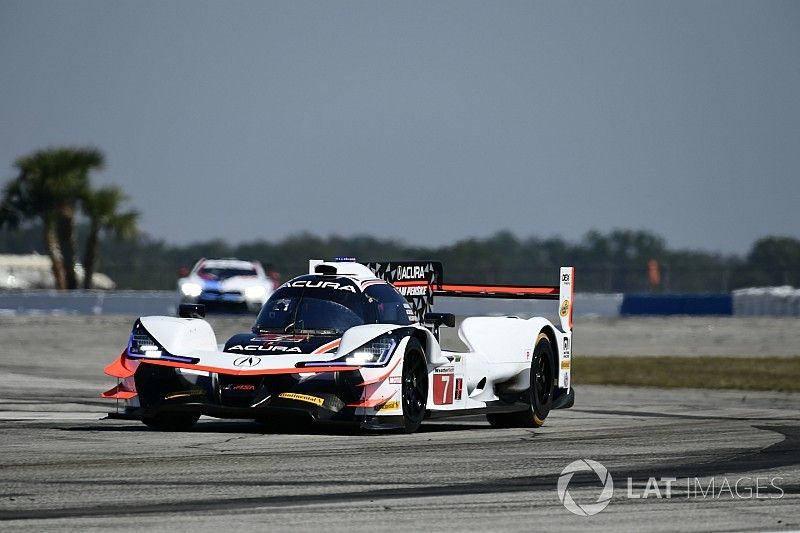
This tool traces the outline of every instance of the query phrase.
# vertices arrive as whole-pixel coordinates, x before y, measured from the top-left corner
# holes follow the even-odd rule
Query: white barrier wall
[[[759,287],[733,290],[733,315],[738,316],[800,316],[800,290],[789,286],[782,286],[778,287]]]
[[[177,303],[177,295],[172,291],[0,291],[0,315],[15,314],[122,314],[127,315],[174,314]],[[514,315],[522,317],[539,316],[551,317],[557,322],[557,305],[555,301],[466,298],[448,298],[440,297],[435,299],[433,311],[450,312],[460,316],[481,315]],[[785,286],[741,289],[732,292],[733,316],[789,316],[800,317],[800,289]],[[601,317],[610,318],[619,316],[624,294],[576,293],[574,305],[575,318]]]

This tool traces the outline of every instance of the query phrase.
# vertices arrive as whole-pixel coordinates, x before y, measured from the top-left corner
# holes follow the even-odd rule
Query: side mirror
[[[179,317],[184,318],[205,318],[205,304],[179,304]]]
[[[426,313],[424,317],[426,323],[432,324],[436,327],[442,326],[451,327],[455,327],[456,320],[455,319],[455,315],[451,313]]]

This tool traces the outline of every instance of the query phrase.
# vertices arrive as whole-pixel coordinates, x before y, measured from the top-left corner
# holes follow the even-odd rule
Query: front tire
[[[143,418],[142,422],[150,428],[162,431],[187,431],[191,429],[199,419],[200,414],[186,413],[160,413],[150,417]]]
[[[418,429],[426,414],[428,390],[428,370],[424,350],[419,342],[412,337],[407,344],[404,356],[402,376],[402,401],[404,432],[413,433]]]
[[[528,409],[520,412],[487,414],[487,419],[493,427],[504,428],[537,428],[543,425],[552,407],[555,383],[555,361],[554,352],[548,337],[544,333],[540,333],[537,338],[531,363],[530,376],[530,386],[525,394],[526,400],[529,404]]]

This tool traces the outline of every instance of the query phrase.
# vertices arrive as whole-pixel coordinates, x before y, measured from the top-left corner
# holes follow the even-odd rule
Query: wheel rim
[[[534,395],[539,405],[544,405],[549,401],[551,393],[550,388],[552,381],[552,371],[548,354],[542,353],[536,358],[536,370],[534,378]]]
[[[416,355],[412,357],[410,362],[406,360],[408,364],[404,365],[403,382],[403,410],[406,417],[414,422],[423,419],[427,398],[427,372],[425,366],[420,357]]]

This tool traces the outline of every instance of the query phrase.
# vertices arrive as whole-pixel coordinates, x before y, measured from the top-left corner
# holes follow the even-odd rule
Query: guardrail
[[[30,291],[8,291],[0,292],[0,313],[8,315],[21,314],[52,314],[95,315],[106,314],[129,315],[174,315],[177,305],[177,294],[172,291],[69,291],[47,290],[32,290]]]

